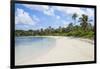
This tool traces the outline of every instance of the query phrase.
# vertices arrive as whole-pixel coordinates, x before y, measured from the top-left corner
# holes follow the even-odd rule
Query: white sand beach
[[[36,64],[42,64],[53,63],[57,63],[70,62],[74,62],[89,61],[93,61],[94,59],[94,45],[92,40],[79,38],[68,37],[58,36],[45,36],[48,37],[55,38],[56,40],[56,45],[53,47],[55,48],[53,48],[44,54],[40,56],[35,59],[31,58],[33,57],[31,56],[30,55],[31,59],[29,59],[26,61],[22,62],[18,62],[17,63],[17,60],[15,64],[17,65],[21,65]]]

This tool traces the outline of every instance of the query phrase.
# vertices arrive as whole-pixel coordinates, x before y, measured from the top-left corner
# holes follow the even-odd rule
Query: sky
[[[31,30],[29,29],[35,30],[43,28],[44,29],[49,27],[50,26],[53,28],[58,28],[59,26],[63,27],[67,27],[69,23],[73,23],[75,21],[72,19],[72,15],[75,13],[77,13],[78,17],[76,19],[76,25],[79,25],[79,18],[80,18],[82,14],[88,15],[89,19],[89,20],[93,20],[91,23],[93,26],[94,24],[94,9],[92,8],[87,8],[77,7],[59,6],[44,5],[40,5],[26,4],[15,4],[15,29],[18,30]]]

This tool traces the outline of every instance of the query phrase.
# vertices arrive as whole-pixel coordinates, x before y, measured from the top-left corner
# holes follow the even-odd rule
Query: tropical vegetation
[[[72,17],[73,21],[73,23],[68,23],[70,24],[66,27],[61,27],[60,25],[58,29],[57,27],[56,29],[51,27],[50,25],[48,28],[44,29],[42,28],[37,30],[33,30],[31,29],[26,31],[24,30],[15,30],[15,35],[18,36],[52,36],[50,35],[55,36],[67,36],[80,37],[92,39],[94,38],[94,34],[95,30],[94,31],[94,26],[91,24],[92,20],[89,20],[88,16],[84,14],[83,13],[79,19],[78,16],[75,12]],[[78,19],[79,24],[77,24],[76,19]]]

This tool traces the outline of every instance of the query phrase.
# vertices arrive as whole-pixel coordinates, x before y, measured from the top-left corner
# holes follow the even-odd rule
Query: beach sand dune
[[[55,38],[56,40],[56,45],[51,50],[47,52],[43,55],[42,55],[35,59],[28,59],[28,61],[24,62],[16,63],[16,65],[21,65],[36,64],[43,64],[52,63],[56,63],[71,62],[75,62],[90,61],[94,61],[94,45],[92,40],[77,38],[65,37],[61,36],[57,37],[59,36],[51,36],[51,38]]]

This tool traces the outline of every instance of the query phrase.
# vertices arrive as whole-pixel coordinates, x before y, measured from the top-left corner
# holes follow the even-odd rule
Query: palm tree
[[[74,21],[74,26],[76,23],[76,19],[78,16],[75,12],[72,16],[72,18]]]
[[[82,17],[79,18],[79,22],[82,22],[80,24],[83,30],[86,31],[87,31],[88,23],[89,19],[88,21],[88,16],[84,14],[83,13]]]

